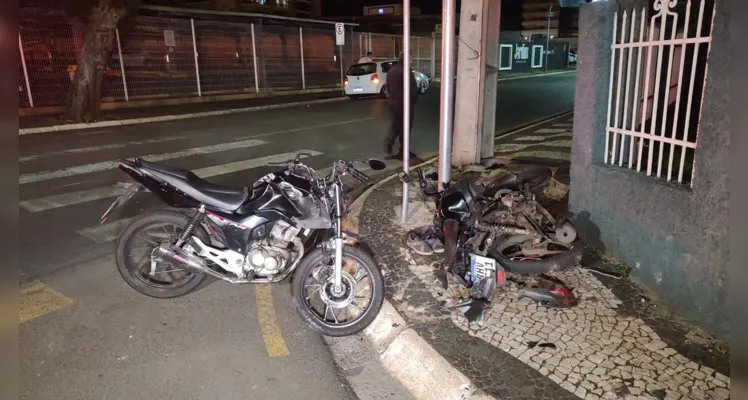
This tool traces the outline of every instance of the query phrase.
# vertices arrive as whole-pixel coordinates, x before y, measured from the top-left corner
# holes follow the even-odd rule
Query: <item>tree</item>
[[[74,122],[91,122],[98,116],[99,112],[101,93],[101,85],[107,61],[116,44],[115,30],[122,20],[134,12],[141,0],[92,0],[80,1],[70,0],[78,10],[84,13],[87,27],[81,51],[78,57],[76,69],[68,96],[65,119]]]

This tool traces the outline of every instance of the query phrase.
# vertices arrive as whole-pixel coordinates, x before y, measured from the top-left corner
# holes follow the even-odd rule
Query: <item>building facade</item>
[[[305,18],[313,18],[320,17],[321,13],[321,0],[150,0],[146,0],[143,4],[165,5],[179,7],[210,10],[244,12],[291,16]]]
[[[522,12],[522,33],[524,37],[543,36],[549,34],[554,37],[558,36],[559,18],[559,2],[556,0],[524,0]],[[553,13],[549,20],[549,12]]]

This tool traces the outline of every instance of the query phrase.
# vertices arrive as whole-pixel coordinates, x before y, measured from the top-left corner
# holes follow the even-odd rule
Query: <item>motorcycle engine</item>
[[[266,238],[256,242],[251,245],[246,257],[245,269],[253,269],[256,275],[267,276],[274,275],[288,266],[290,262],[294,261],[298,255],[298,252],[288,248],[301,229],[292,226],[284,221],[277,221]]]

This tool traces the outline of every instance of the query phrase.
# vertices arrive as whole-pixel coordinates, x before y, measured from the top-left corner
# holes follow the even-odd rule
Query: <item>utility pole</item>
[[[548,11],[547,16],[547,27],[546,42],[544,58],[544,72],[547,73],[548,71],[548,64],[547,60],[549,52],[550,29],[550,26],[551,18],[554,14],[553,15],[552,9],[553,5],[551,4]]]

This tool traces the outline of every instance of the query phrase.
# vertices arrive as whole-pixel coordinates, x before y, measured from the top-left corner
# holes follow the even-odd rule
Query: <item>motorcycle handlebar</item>
[[[349,165],[348,170],[349,174],[363,183],[367,183],[370,179],[368,176]]]

